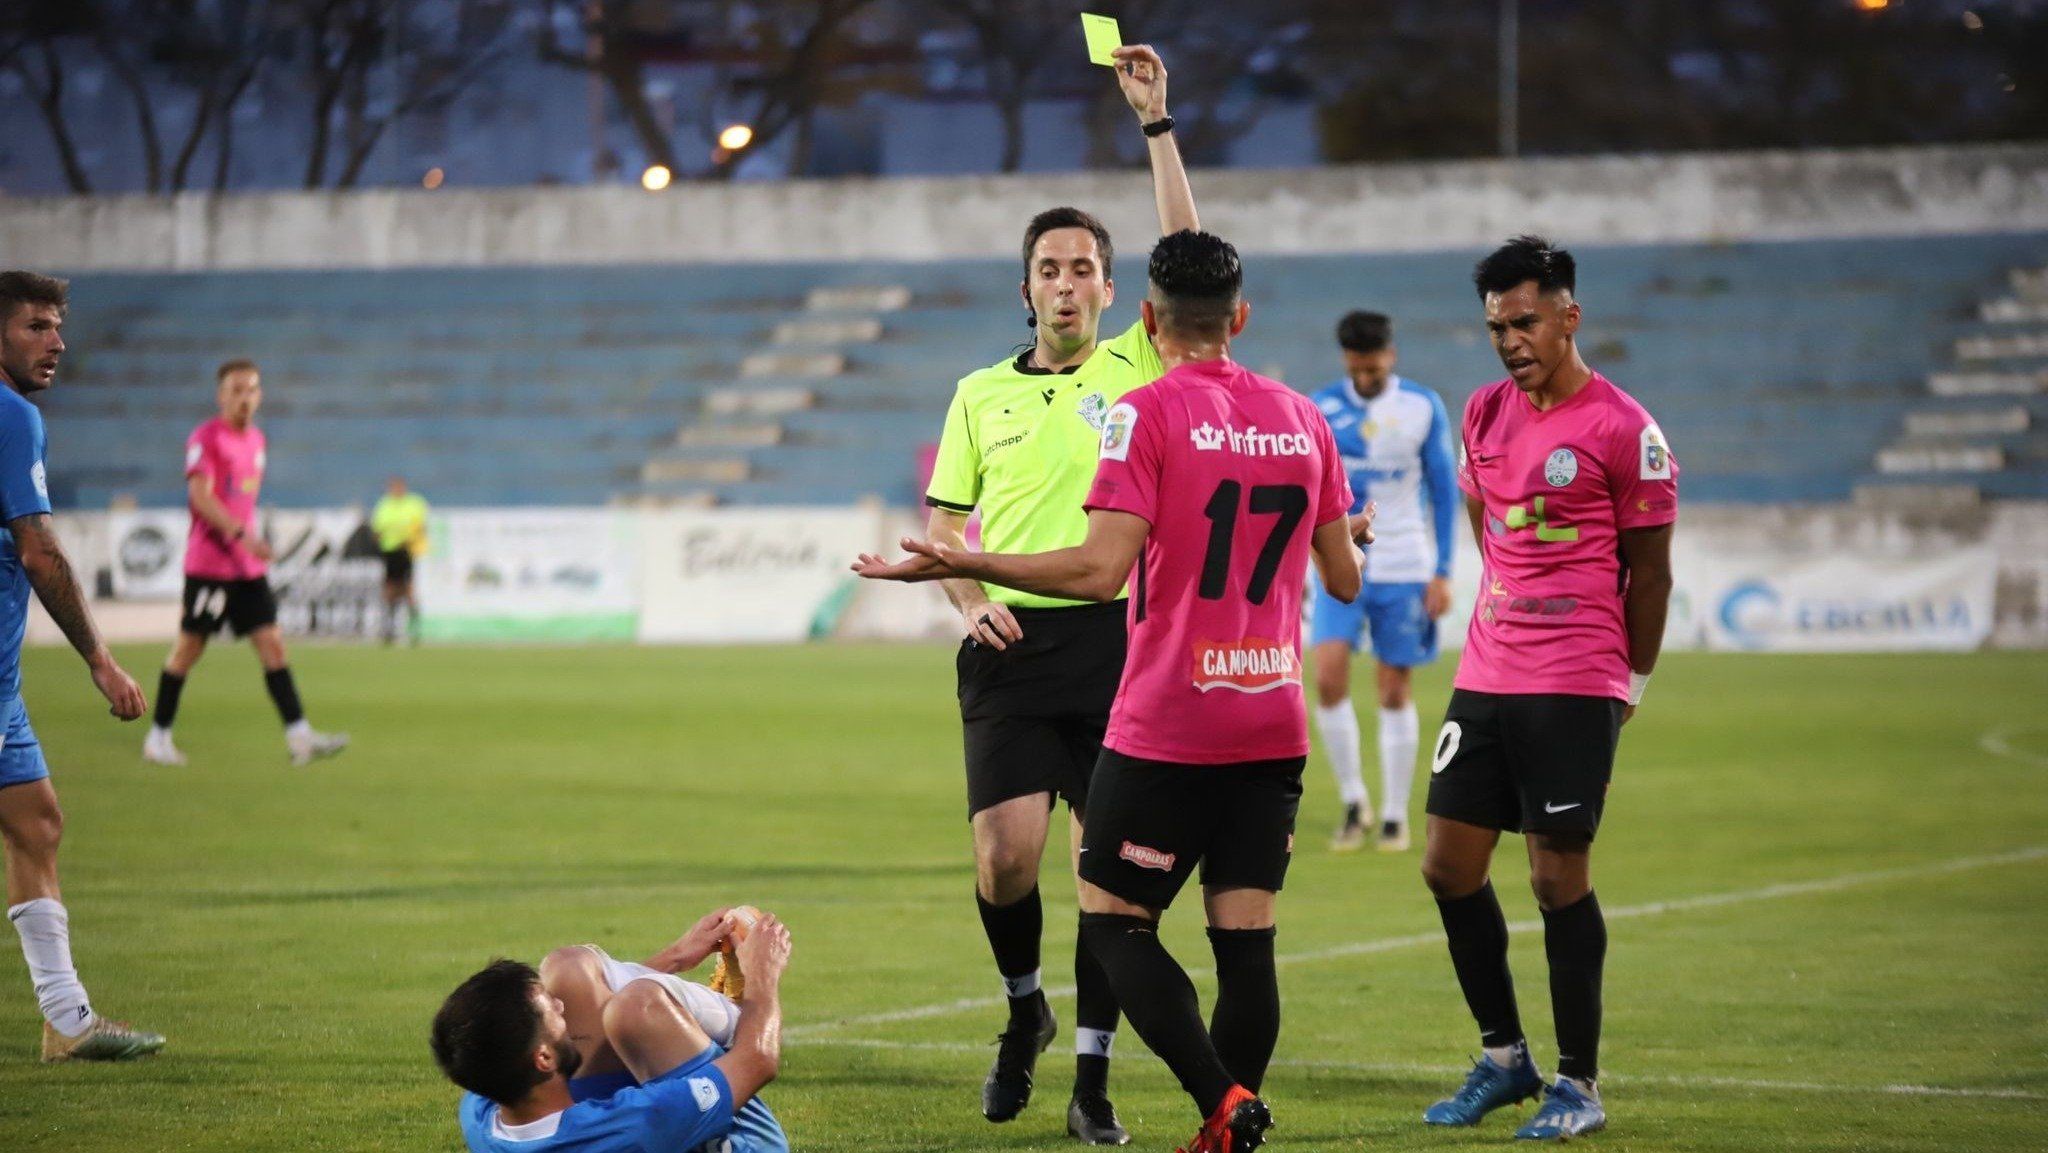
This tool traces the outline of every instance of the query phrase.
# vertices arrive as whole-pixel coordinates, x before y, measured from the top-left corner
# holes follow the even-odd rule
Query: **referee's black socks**
[[[1276,932],[1275,928],[1226,930],[1213,928],[1207,930],[1215,960],[1218,987],[1209,1030],[1216,1053],[1235,1081],[1255,1093],[1259,1091],[1278,1036],[1281,1010],[1274,956]]]
[[[1045,1000],[1040,987],[1040,956],[1043,916],[1039,890],[1035,885],[1022,899],[1007,905],[996,906],[983,899],[977,889],[977,906],[999,973],[1004,979],[1013,1024],[1030,1024],[1034,1029],[1045,1011]]]
[[[1489,1049],[1511,1046],[1524,1040],[1508,962],[1508,930],[1503,912],[1490,881],[1475,892],[1459,899],[1436,899],[1455,970],[1469,1008],[1481,1030],[1482,1044]]]
[[[178,710],[179,700],[186,678],[165,669],[161,673],[153,713],[153,723],[155,727],[167,730],[171,728]]]
[[[1559,1052],[1558,1074],[1589,1083],[1597,1077],[1602,1011],[1602,984],[1607,933],[1596,895],[1589,891],[1582,899],[1562,909],[1543,911],[1552,1005]]]
[[[1214,1113],[1234,1082],[1200,1017],[1199,1005],[1192,982],[1159,941],[1156,924],[1143,918],[1118,914],[1082,913],[1081,926],[1086,941],[1108,975],[1125,1016],[1142,1040],[1168,1065],[1205,1117]]]

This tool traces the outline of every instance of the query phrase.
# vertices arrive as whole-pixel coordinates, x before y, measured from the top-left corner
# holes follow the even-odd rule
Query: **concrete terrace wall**
[[[1099,212],[1119,237],[1147,237],[1154,227],[1148,178],[1141,171],[1028,177],[808,181],[678,186],[658,195],[624,187],[521,189],[0,199],[0,248],[9,266],[64,270],[214,270],[796,261],[820,259],[918,261],[1011,255],[1024,220],[1041,208],[1068,202]],[[2048,145],[1820,151],[1333,167],[1288,171],[1200,171],[1193,176],[1206,227],[1235,239],[1247,253],[1395,252],[1482,247],[1518,231],[1543,231],[1577,245],[1880,237],[2048,230]]]

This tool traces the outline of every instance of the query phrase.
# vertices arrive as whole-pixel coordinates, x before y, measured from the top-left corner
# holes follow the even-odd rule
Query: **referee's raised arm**
[[[1200,222],[1190,183],[1172,131],[1174,122],[1167,109],[1167,72],[1157,52],[1147,44],[1116,48],[1116,75],[1121,91],[1137,115],[1148,142],[1148,154],[1162,235],[1200,230]]]

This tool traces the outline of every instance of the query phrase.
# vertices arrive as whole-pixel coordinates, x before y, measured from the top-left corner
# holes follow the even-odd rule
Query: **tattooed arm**
[[[31,586],[68,641],[86,662],[96,687],[108,700],[112,714],[123,721],[140,717],[146,709],[144,694],[135,681],[119,666],[99,635],[88,608],[86,596],[56,536],[50,515],[39,513],[17,518],[7,523]]]

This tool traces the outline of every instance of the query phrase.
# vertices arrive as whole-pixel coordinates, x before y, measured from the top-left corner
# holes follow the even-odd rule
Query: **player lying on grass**
[[[732,1153],[788,1153],[787,1137],[758,1093],[778,1073],[781,1023],[778,987],[791,950],[788,930],[772,915],[763,915],[751,926],[733,909],[718,909],[643,964],[616,961],[594,945],[569,946],[549,953],[539,969],[501,958],[468,979],[448,997],[434,1019],[430,1044],[443,1073],[466,1091],[459,1108],[459,1123],[472,1153],[622,1152],[651,1149]],[[745,990],[739,1003],[675,975],[694,968],[723,944],[729,944]]]

